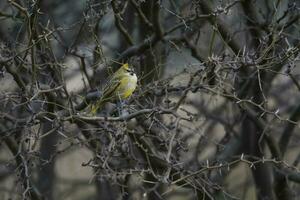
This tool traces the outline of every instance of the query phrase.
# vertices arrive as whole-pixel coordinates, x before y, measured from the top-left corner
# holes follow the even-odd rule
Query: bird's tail
[[[102,109],[103,105],[103,102],[96,102],[96,103],[91,105],[91,113],[92,115],[96,115],[97,111]]]

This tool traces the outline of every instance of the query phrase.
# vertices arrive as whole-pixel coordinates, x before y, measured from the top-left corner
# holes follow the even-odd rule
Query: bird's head
[[[124,70],[125,74],[126,72],[131,74],[131,75],[135,74],[134,69],[131,65],[130,67],[128,63],[126,63],[122,65],[121,68],[123,72]]]

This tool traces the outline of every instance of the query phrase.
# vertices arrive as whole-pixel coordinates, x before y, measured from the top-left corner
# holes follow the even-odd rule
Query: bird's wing
[[[118,70],[112,77],[108,83],[106,85],[102,91],[103,91],[102,95],[98,101],[93,105],[92,106],[92,111],[91,111],[94,115],[97,111],[97,110],[101,108],[103,104],[110,101],[114,101],[116,97],[116,95],[114,94],[116,90],[119,86],[121,83],[122,75]]]
[[[104,102],[111,101],[114,97],[115,96],[114,93],[117,88],[118,88],[121,83],[121,81],[117,79],[112,79],[107,85],[104,89],[103,94],[101,98],[101,101]]]
[[[112,100],[116,97],[115,96],[114,93],[117,88],[120,84],[122,82],[114,80],[116,81],[111,81],[104,87],[103,94],[100,99],[96,103],[92,105],[91,109],[91,113],[94,114],[96,114],[97,110],[102,109],[100,108],[104,105],[103,104]]]

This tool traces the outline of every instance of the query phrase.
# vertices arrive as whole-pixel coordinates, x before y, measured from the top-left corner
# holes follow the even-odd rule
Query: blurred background
[[[276,199],[281,200],[298,199],[300,193],[299,150],[300,88],[299,54],[300,50],[300,2],[296,0],[146,0],[63,0],[1,0],[0,5],[0,199],[67,200],[137,200],[141,199],[148,200],[234,199],[259,200]],[[132,97],[124,104],[125,115],[118,116],[114,102],[108,104],[93,117],[90,113],[90,104],[96,101],[113,72],[126,62],[133,66],[138,76],[138,86]]]

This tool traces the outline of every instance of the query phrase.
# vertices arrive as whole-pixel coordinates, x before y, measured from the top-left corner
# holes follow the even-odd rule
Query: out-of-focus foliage
[[[300,158],[299,140],[300,100],[299,68],[300,36],[300,3],[296,0],[220,0],[112,0],[108,1],[84,0],[73,1],[69,0],[2,0],[0,6],[0,199],[47,199],[51,200],[74,199],[146,199],[150,200],[163,199],[173,200],[206,199],[296,199],[300,194],[299,162]],[[134,66],[139,79],[138,86],[133,96],[117,108],[116,102],[109,103],[95,116],[90,116],[90,104],[101,97],[101,91],[112,73],[125,61]]]

